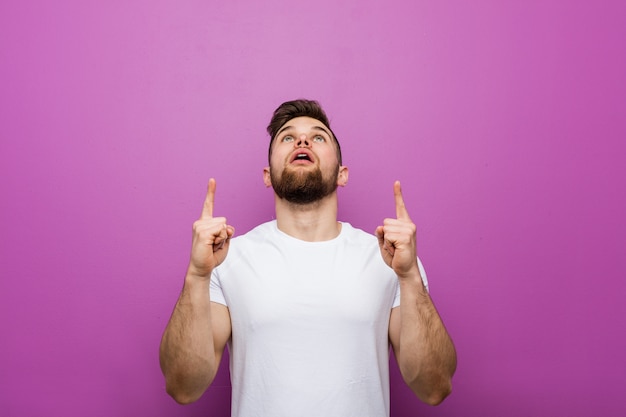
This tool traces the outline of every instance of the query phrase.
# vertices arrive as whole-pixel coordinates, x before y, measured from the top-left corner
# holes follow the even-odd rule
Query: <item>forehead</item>
[[[325,124],[318,120],[310,117],[302,116],[291,119],[284,124],[278,131],[276,136],[277,136],[284,132],[296,130],[297,131],[306,131],[317,130],[324,131],[330,135],[329,128]]]

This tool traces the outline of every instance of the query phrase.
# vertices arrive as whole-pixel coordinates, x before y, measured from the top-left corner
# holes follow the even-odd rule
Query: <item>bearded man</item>
[[[429,404],[439,404],[451,391],[451,380],[456,368],[456,350],[428,293],[426,275],[416,253],[416,228],[405,207],[399,182],[393,185],[397,217],[384,220],[373,236],[337,219],[337,187],[347,185],[348,168],[342,165],[340,145],[320,104],[310,100],[294,100],[278,106],[267,129],[270,136],[269,166],[264,169],[264,183],[275,191],[276,220],[258,226],[244,235],[234,238],[234,228],[222,217],[213,217],[216,182],[211,178],[201,217],[195,222],[191,256],[182,291],[161,341],[160,358],[168,393],[181,404],[196,401],[213,382],[225,347],[229,346],[232,389],[232,417],[263,416],[342,416],[389,416],[389,345],[393,350],[404,380],[419,398]]]

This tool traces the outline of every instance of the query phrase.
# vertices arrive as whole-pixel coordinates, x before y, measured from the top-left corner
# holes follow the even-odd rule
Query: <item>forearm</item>
[[[395,352],[401,372],[405,381],[420,399],[430,404],[438,404],[451,392],[451,380],[456,368],[456,352],[451,339],[422,281],[418,271],[411,276],[400,279],[401,299],[399,321],[400,334],[398,338],[399,342]]]
[[[160,348],[160,364],[166,380],[167,392],[179,402],[184,403],[192,402],[199,398],[210,384],[215,376],[219,363],[214,346],[213,334],[211,322],[211,311],[209,293],[209,280],[200,280],[187,273],[184,286],[163,336]]]

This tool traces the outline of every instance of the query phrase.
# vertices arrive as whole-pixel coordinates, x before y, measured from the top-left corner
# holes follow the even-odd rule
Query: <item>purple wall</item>
[[[56,416],[228,416],[229,403],[228,374],[222,371],[216,384],[197,404],[181,408],[166,395],[158,364],[158,342],[181,286],[190,248],[191,224],[199,215],[209,176],[218,178],[216,213],[227,216],[240,234],[273,216],[272,191],[263,187],[261,175],[268,151],[264,129],[274,107],[288,98],[318,98],[330,114],[351,170],[350,185],[340,191],[340,217],[371,232],[382,218],[393,215],[392,181],[402,180],[408,207],[419,228],[419,251],[429,273],[432,293],[458,348],[459,360],[453,395],[437,409],[419,404],[393,370],[392,416],[623,416],[626,412],[625,318],[626,181],[626,3],[622,1],[321,1],[307,5],[284,1],[52,1],[5,0],[0,5],[0,414],[5,417]]]

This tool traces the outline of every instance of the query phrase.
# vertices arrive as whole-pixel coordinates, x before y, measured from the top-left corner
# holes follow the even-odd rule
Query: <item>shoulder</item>
[[[257,243],[260,241],[265,241],[275,233],[277,229],[276,225],[276,221],[268,221],[257,226],[252,229],[244,234],[233,237],[232,242],[237,245],[246,244],[253,243],[251,244]]]
[[[373,245],[377,246],[377,240],[376,236],[361,229],[357,228],[346,222],[342,222],[342,235],[346,241],[352,244],[369,245]]]
[[[355,227],[348,223],[342,223],[341,243],[342,255],[347,255],[361,263],[365,263],[369,265],[376,265],[383,270],[388,269],[380,255],[380,251],[377,238],[372,234],[368,233],[361,229]]]

